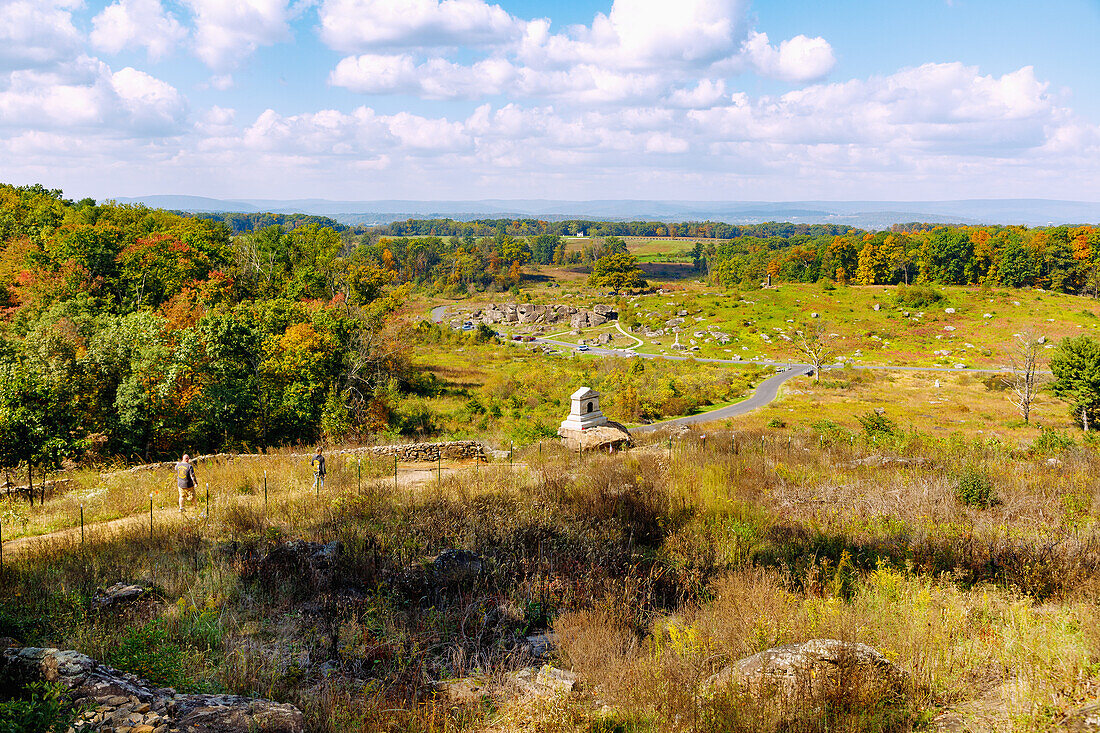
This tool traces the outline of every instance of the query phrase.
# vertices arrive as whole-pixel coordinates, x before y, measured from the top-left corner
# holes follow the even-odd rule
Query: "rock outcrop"
[[[461,326],[465,320],[487,324],[558,325],[568,324],[577,329],[601,325],[618,317],[611,305],[597,305],[588,310],[566,305],[507,304],[491,304],[484,309],[476,310],[469,314],[469,318],[462,317],[452,320],[451,325],[457,327]]]
[[[74,731],[95,731],[117,733],[250,733],[255,730],[270,733],[302,733],[304,729],[303,715],[296,707],[266,700],[228,695],[182,695],[169,688],[154,688],[143,680],[101,664],[79,652],[28,647],[6,649],[0,656],[0,690],[17,689],[29,682],[43,680],[61,684],[67,691],[67,697],[88,707],[72,727]]]
[[[864,644],[827,639],[816,639],[801,643],[772,648],[740,660],[710,678],[704,687],[709,691],[717,691],[734,685],[756,697],[779,695],[799,704],[809,704],[837,691],[852,693],[872,691],[887,694],[897,691],[907,680],[907,675],[873,648]]]
[[[616,450],[633,446],[633,440],[628,430],[620,424],[609,420],[606,424],[596,427],[589,428],[583,431],[560,428],[558,432],[565,447],[572,451]]]

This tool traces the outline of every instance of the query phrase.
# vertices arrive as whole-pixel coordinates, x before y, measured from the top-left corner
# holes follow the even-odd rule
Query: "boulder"
[[[93,596],[92,609],[101,610],[120,605],[127,605],[139,599],[147,594],[149,589],[144,586],[119,582]]]
[[[448,549],[443,551],[429,562],[429,570],[436,580],[448,583],[456,583],[476,579],[481,573],[483,569],[483,559],[477,554],[469,551],[456,549]]]
[[[576,430],[560,428],[558,433],[567,449],[571,451],[582,450],[588,451],[597,450],[616,450],[633,446],[633,440],[628,430],[622,425],[609,420],[606,424],[584,430]]]
[[[259,562],[256,573],[264,577],[279,577],[307,582],[315,590],[327,590],[332,588],[335,578],[336,563],[342,552],[342,544],[336,541],[325,544],[300,540],[295,540],[273,546]]]
[[[14,689],[29,682],[43,680],[58,683],[67,688],[68,698],[90,710],[73,726],[73,730],[122,730],[151,732],[156,731],[187,731],[195,733],[249,733],[260,730],[270,733],[301,733],[305,730],[303,716],[294,706],[261,699],[227,695],[181,695],[169,688],[155,688],[137,677],[111,668],[75,651],[28,647],[7,649],[0,656],[0,689]]]
[[[885,695],[897,692],[907,680],[907,675],[872,647],[860,643],[826,639],[816,639],[801,643],[772,648],[742,659],[711,677],[705,684],[706,689],[713,692],[735,685],[757,698],[778,695],[794,701],[808,702],[822,698],[835,691],[854,692],[878,692]]]

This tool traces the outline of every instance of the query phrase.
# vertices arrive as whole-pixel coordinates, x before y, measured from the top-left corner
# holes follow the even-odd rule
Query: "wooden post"
[[[3,539],[2,522],[0,522],[0,578],[2,578],[4,569],[3,562]]]
[[[31,508],[33,508],[34,504],[34,495],[32,473],[32,464],[28,458],[28,494]],[[1086,426],[1086,432],[1087,430],[1087,424]]]
[[[437,451],[437,487],[441,485],[441,449]]]

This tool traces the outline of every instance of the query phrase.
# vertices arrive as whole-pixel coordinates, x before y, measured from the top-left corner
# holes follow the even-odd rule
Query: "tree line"
[[[922,282],[949,285],[986,284],[1013,287],[1040,287],[1054,291],[1094,295],[1100,294],[1100,229],[1089,225],[1034,228],[1019,226],[956,226],[914,227],[909,231],[853,232],[838,236],[744,237],[706,247],[708,269],[714,281],[726,287],[753,287],[769,275],[781,281],[798,282],[833,281],[840,284],[883,285]]]

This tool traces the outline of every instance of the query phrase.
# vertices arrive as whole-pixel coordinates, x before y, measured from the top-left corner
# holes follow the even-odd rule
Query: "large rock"
[[[885,695],[897,692],[907,680],[907,675],[872,647],[860,643],[826,639],[816,639],[801,643],[772,648],[742,659],[711,677],[704,686],[711,692],[735,685],[755,697],[776,695],[807,702],[820,699],[837,691],[854,692],[880,692]]]
[[[586,451],[601,450],[616,450],[633,446],[633,440],[628,430],[622,425],[609,420],[605,425],[589,428],[583,431],[570,429],[560,428],[558,433],[562,440],[564,446],[571,451],[582,450]]]
[[[336,541],[325,544],[300,540],[294,540],[285,543],[274,545],[259,562],[255,572],[260,576],[267,578],[280,578],[304,581],[314,590],[321,591],[331,589],[334,584],[336,565],[343,549],[341,543]]]
[[[58,683],[67,689],[67,697],[89,709],[72,728],[77,731],[186,731],[196,733],[250,733],[255,730],[270,733],[302,733],[305,729],[302,713],[294,706],[261,699],[227,695],[181,695],[169,688],[155,688],[137,677],[111,668],[75,651],[28,647],[7,649],[0,656],[0,696],[18,689],[30,682],[43,680]]]

